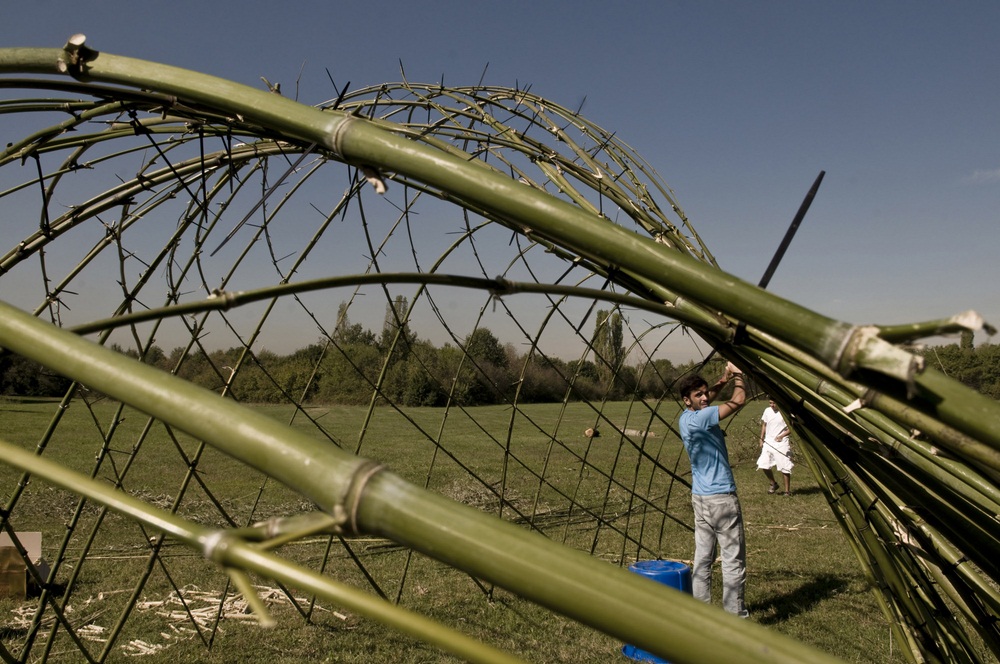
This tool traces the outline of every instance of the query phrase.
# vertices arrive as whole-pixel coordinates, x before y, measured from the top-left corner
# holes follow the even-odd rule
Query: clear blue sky
[[[583,114],[634,147],[656,168],[725,270],[756,283],[812,181],[822,169],[828,173],[808,216],[771,283],[771,290],[821,313],[855,323],[901,323],[941,317],[971,308],[1000,325],[1000,218],[1000,2],[619,2],[438,2],[201,1],[141,2],[1,1],[0,45],[60,47],[71,33],[84,32],[91,48],[195,69],[257,86],[262,76],[281,84],[284,92],[310,104],[335,96],[326,73],[353,88],[400,79],[400,60],[410,81],[477,84],[487,66],[485,84],[531,86],[532,91],[572,108],[584,101]]]

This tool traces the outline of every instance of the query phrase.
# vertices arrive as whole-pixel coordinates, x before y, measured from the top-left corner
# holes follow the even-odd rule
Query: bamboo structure
[[[21,136],[0,150],[0,208],[30,219],[24,237],[0,257],[0,284],[35,284],[36,307],[0,303],[0,346],[74,381],[31,453],[4,442],[2,461],[23,473],[6,500],[0,520],[10,534],[31,478],[58,485],[80,499],[48,579],[34,579],[43,589],[39,609],[18,650],[0,649],[4,662],[47,657],[58,638],[70,638],[87,661],[105,661],[116,639],[93,653],[65,610],[70,598],[48,594],[49,581],[67,575],[72,589],[109,509],[156,531],[146,570],[119,615],[115,634],[122,633],[167,536],[185,544],[224,570],[248,599],[255,595],[245,575],[258,574],[344,605],[475,662],[513,661],[511,657],[272,553],[279,546],[322,532],[355,559],[351,538],[376,535],[404,547],[398,601],[415,551],[439,561],[618,638],[676,662],[829,661],[825,655],[643,580],[590,554],[612,539],[618,561],[666,553],[651,532],[686,518],[659,495],[683,485],[667,460],[650,453],[646,433],[631,433],[596,403],[591,421],[620,434],[620,447],[635,458],[596,462],[596,452],[567,444],[569,421],[543,426],[519,411],[528,375],[551,363],[551,348],[574,338],[585,358],[621,371],[581,330],[596,303],[650,316],[652,325],[628,324],[638,353],[652,337],[690,331],[745,370],[792,416],[792,427],[901,644],[913,661],[980,662],[979,645],[1000,655],[998,568],[1000,496],[1000,405],[928,367],[902,344],[950,331],[990,328],[973,313],[907,326],[856,325],[831,319],[723,272],[656,173],[629,146],[572,111],[524,90],[401,83],[347,91],[316,106],[199,73],[99,52],[77,34],[62,48],[0,48],[0,90],[43,91],[0,101],[0,117],[22,119]],[[489,375],[470,341],[498,307],[529,350],[505,402],[512,408],[507,432],[479,428],[456,389],[463,374]],[[214,450],[300,495],[317,510],[257,525],[259,513],[229,514],[198,466]],[[315,417],[306,397],[328,356],[338,356],[370,390],[367,415],[350,440]],[[87,390],[123,404],[101,435],[93,467],[71,470],[49,459],[70,403],[88,402]],[[124,493],[151,431],[163,427],[185,461],[180,486],[168,509]],[[295,317],[318,328],[321,340],[307,375],[282,381],[268,374],[262,342],[279,321]],[[374,429],[389,410],[432,449],[426,478],[401,478],[377,459]],[[393,402],[402,356],[447,395],[445,417],[427,424]],[[383,356],[369,363],[347,347],[348,312],[364,311],[370,292],[387,303]],[[439,322],[445,340],[462,351],[451,374],[438,372],[408,338],[405,322],[422,316]],[[499,457],[497,482],[448,447],[450,413],[463,418]],[[426,489],[447,464],[476,478],[496,507],[494,516]],[[252,375],[279,386],[294,411],[287,425],[243,407],[234,398]],[[231,335],[241,350],[230,367],[207,360],[219,388],[211,391],[183,379],[193,357],[210,358],[210,334]],[[197,489],[214,500],[228,527],[207,528],[183,516],[184,496]],[[582,500],[583,475],[565,484],[550,472],[564,458],[595,474],[603,504]],[[148,366],[157,338],[185,339],[170,372]],[[596,523],[588,543],[567,545],[568,523],[575,513]],[[125,407],[148,418],[120,458]],[[507,480],[520,473],[538,487],[529,501],[514,495]],[[565,407],[586,379],[579,369],[562,375]],[[653,403],[634,405],[647,425],[671,426]],[[560,527],[546,525],[544,502],[568,505]],[[455,292],[482,294],[478,306],[454,305],[462,315],[447,313]],[[522,444],[526,427],[546,451],[536,462]],[[627,493],[624,522],[608,506],[617,493]],[[347,302],[330,322],[332,292],[346,293]],[[660,522],[629,522],[636,504]],[[363,575],[383,598],[390,595],[359,561]],[[134,357],[107,347],[125,338]],[[92,522],[83,517],[92,503],[102,511]],[[94,479],[110,472],[115,490]],[[198,442],[186,450],[175,431]],[[519,311],[518,298],[538,298]]]

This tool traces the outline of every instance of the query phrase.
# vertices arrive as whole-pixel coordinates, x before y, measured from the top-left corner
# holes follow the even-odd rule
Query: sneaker
[[[776,493],[779,487],[780,486],[776,483],[772,483],[769,488],[768,491],[769,494],[773,494]]]
[[[784,496],[789,497],[793,494],[789,491],[787,491],[783,493]]]

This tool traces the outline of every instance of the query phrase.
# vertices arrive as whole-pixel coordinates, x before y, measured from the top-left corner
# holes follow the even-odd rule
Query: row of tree
[[[517,352],[513,345],[502,343],[490,329],[481,326],[456,344],[434,345],[412,333],[406,321],[407,301],[399,296],[388,308],[380,335],[350,321],[343,304],[332,336],[284,357],[265,351],[250,354],[241,347],[185,356],[180,348],[167,355],[150,353],[144,360],[216,391],[224,389],[240,401],[367,404],[376,392],[381,399],[408,406],[440,406],[450,402],[469,406],[501,403],[515,399],[522,402],[556,402],[569,399],[621,399],[631,394],[662,396],[677,378],[679,370],[666,360],[656,360],[639,369],[624,365],[625,352],[622,343],[622,321],[619,313],[597,311],[593,347],[593,360],[570,361],[534,354],[527,356]]]
[[[246,402],[273,403],[281,402],[367,404],[377,392],[378,398],[408,406],[440,406],[450,402],[469,406],[500,403],[515,399],[522,402],[558,402],[564,400],[619,400],[635,396],[654,399],[672,395],[675,380],[697,365],[693,362],[677,366],[664,358],[627,366],[623,343],[621,315],[615,311],[597,311],[589,359],[568,361],[536,354],[522,355],[510,344],[503,344],[488,328],[478,328],[459,343],[436,346],[412,333],[406,322],[407,301],[400,297],[389,305],[380,335],[350,321],[343,304],[332,336],[287,355],[240,347],[210,351],[178,347],[167,353],[154,345],[141,356],[135,350],[116,349],[202,386]],[[927,362],[982,393],[1000,399],[1000,346],[988,344],[973,347],[970,335],[958,344],[931,347],[924,352]],[[0,395],[60,396],[67,390],[70,381],[19,356],[0,354]]]
[[[981,393],[996,399],[1000,399],[1000,344],[984,344],[974,347],[972,333],[965,333],[959,343],[941,346],[933,346],[926,348],[923,352],[927,365],[937,368],[953,378]]]
[[[596,311],[591,359],[568,361],[535,353],[526,356],[517,352],[513,345],[502,343],[492,331],[482,326],[455,343],[438,346],[417,337],[407,323],[408,301],[401,295],[388,305],[380,334],[350,320],[345,303],[340,307],[336,326],[330,336],[287,355],[238,347],[215,350],[177,347],[168,352],[155,345],[141,353],[116,346],[112,348],[195,383],[246,402],[275,403],[279,402],[365,404],[377,393],[378,398],[409,406],[439,406],[450,402],[465,405],[495,404],[515,399],[524,402],[557,402],[566,399],[622,399],[634,394],[657,398],[668,392],[682,369],[661,358],[638,367],[626,366],[621,315],[616,311]],[[0,358],[0,394],[28,396],[56,396],[64,393],[70,382],[22,358],[9,355]]]

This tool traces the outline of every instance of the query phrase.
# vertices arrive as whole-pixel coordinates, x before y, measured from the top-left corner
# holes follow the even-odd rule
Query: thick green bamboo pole
[[[386,536],[618,638],[678,662],[831,662],[836,660],[805,645],[733,617],[677,591],[558,544],[536,534],[407,483],[373,463],[295,431],[266,416],[247,409],[234,402],[55,327],[4,303],[0,303],[0,345],[101,391],[198,438],[295,489],[335,517],[345,532],[368,532]]]

